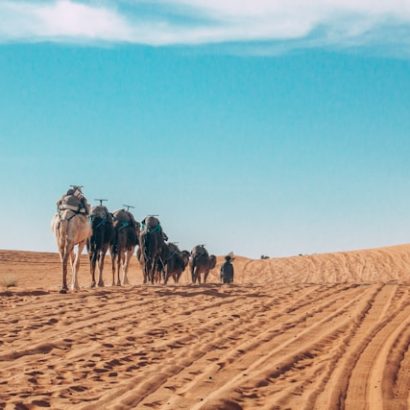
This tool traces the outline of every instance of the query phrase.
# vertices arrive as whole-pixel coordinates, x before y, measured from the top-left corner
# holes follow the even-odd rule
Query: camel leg
[[[147,283],[150,283],[151,281],[151,268],[150,263],[148,258],[145,263],[146,269],[147,279]]]
[[[207,281],[207,278],[209,274],[209,271],[205,271],[207,272],[204,272],[204,285]]]
[[[164,270],[164,285],[167,285],[167,283],[171,274],[168,269],[168,265],[167,264]]]
[[[97,258],[97,252],[95,251],[91,251],[90,256],[90,265],[91,283],[91,288],[94,288],[96,285],[95,277],[95,273]]]
[[[104,265],[105,257],[107,251],[107,247],[102,247],[104,248],[100,250],[99,254],[98,263],[99,267],[98,286],[100,287],[104,287],[103,274]]]
[[[129,285],[128,272],[129,265],[130,261],[131,258],[134,253],[135,248],[132,248],[126,252],[125,263],[123,281],[123,285]]]
[[[115,280],[116,262],[116,256],[113,251],[112,253],[111,251],[111,256],[112,274],[112,281],[111,286],[115,286]]]
[[[145,269],[147,277],[147,283],[151,282],[151,269],[150,260],[147,258],[145,261]]]
[[[123,266],[124,252],[121,248],[118,254],[117,267],[117,279],[116,284],[117,286],[121,286],[120,275],[121,270],[122,272]]]
[[[62,286],[60,292],[61,293],[67,293],[68,288],[67,283],[67,270],[68,258],[68,254],[63,251],[65,250],[61,249],[60,250],[59,255],[60,253],[60,258],[62,266]]]
[[[151,279],[151,284],[155,284],[156,274],[156,265],[155,261],[151,261],[151,265],[150,267],[151,275],[150,273]]]
[[[129,284],[128,275],[129,254],[129,251],[125,251],[124,254],[123,273],[123,278],[122,283],[123,285],[127,285]]]
[[[148,283],[149,279],[149,272],[148,261],[145,261],[144,264],[144,283]]]
[[[164,268],[163,266],[161,273],[162,273],[161,276],[162,281],[163,279],[164,284],[166,284],[165,281],[166,278],[168,281],[168,274],[166,272],[166,266],[167,266],[166,264]]]
[[[69,251],[69,257],[71,269],[72,272],[74,268],[74,261],[75,257],[74,248],[74,244],[70,253]]]
[[[78,243],[78,248],[74,262],[73,270],[72,285],[72,290],[77,290],[81,287],[79,287],[78,278],[78,274],[80,266],[80,257],[85,245],[85,241]]]
[[[194,267],[191,268],[191,273],[192,283],[195,284],[196,282],[196,268]]]
[[[126,275],[126,268],[127,256],[127,252],[125,249],[122,254],[121,263],[121,276],[119,274],[118,279],[119,286],[125,285],[124,284],[121,280],[121,278],[122,276],[123,281]]]
[[[153,284],[152,270],[151,263],[150,259],[147,259],[146,261],[147,277],[149,283]]]
[[[61,291],[61,293],[66,293],[68,289],[67,282],[67,269],[68,261],[70,260],[71,267],[73,267],[72,256],[74,247],[70,242],[66,241],[62,250],[62,257],[63,279],[63,285]]]

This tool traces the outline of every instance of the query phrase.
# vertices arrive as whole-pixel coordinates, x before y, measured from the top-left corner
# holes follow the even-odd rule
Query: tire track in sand
[[[102,322],[94,318],[92,323],[88,322],[87,326],[95,327],[88,333],[78,333],[78,326],[73,326],[66,328],[61,328],[63,335],[59,334],[59,341],[67,334],[71,336],[70,343],[76,350],[74,358],[66,353],[64,355],[70,362],[61,361],[61,352],[57,351],[53,358],[52,353],[47,346],[40,346],[40,349],[30,348],[26,353],[40,353],[40,356],[27,356],[25,360],[14,360],[10,365],[17,370],[23,366],[28,370],[35,360],[36,373],[45,374],[54,372],[58,376],[58,368],[71,367],[73,359],[79,362],[79,358],[86,357],[84,366],[95,364],[99,357],[116,355],[115,361],[123,361],[122,365],[130,367],[130,361],[138,359],[138,351],[135,353],[135,346],[139,336],[148,335],[148,339],[141,340],[141,344],[147,346],[158,338],[159,334],[155,332],[155,327],[159,325],[159,330],[163,331],[168,328],[177,335],[183,334],[185,338],[189,333],[189,329],[178,329],[182,324],[191,321],[200,324],[204,320],[200,318],[210,311],[210,315],[215,317],[215,323],[218,319],[218,315],[222,315],[225,309],[221,307],[225,304],[230,303],[234,305],[233,310],[240,310],[242,303],[241,299],[236,296],[241,293],[240,289],[232,290],[233,294],[223,298],[218,298],[213,295],[202,295],[205,289],[197,288],[189,291],[200,293],[201,301],[199,305],[195,294],[185,302],[185,309],[181,311],[179,307],[181,302],[181,296],[159,298],[155,292],[150,295],[148,300],[164,303],[174,315],[164,314],[162,307],[159,313],[157,308],[153,313],[149,310],[132,312],[135,304],[128,304],[128,309],[132,311],[119,317],[115,316],[121,322],[112,324],[109,320]],[[252,290],[250,296],[257,304],[261,297],[274,305],[281,299],[286,300],[292,297],[294,293],[300,292],[305,296],[316,290],[302,286],[291,291],[287,288],[282,288],[277,297],[273,298],[269,295],[260,294],[259,288]],[[111,342],[115,342],[115,338],[111,333],[114,325],[126,335],[119,338],[126,341],[124,346],[117,345],[115,351],[113,343],[109,343],[107,347],[98,343],[90,342],[97,330],[102,328],[109,331],[105,336]],[[139,332],[132,329],[124,333],[124,322],[137,319],[142,320],[141,315],[145,313],[145,324]],[[83,347],[82,343],[78,343],[78,338],[83,339],[91,349]],[[110,304],[107,305],[105,313],[110,312]],[[88,376],[83,367],[84,372],[80,376]],[[254,305],[253,309],[256,313],[258,309]],[[80,324],[80,329],[84,329],[84,324]],[[175,318],[178,323],[171,324]],[[108,369],[112,367],[112,363],[107,365]],[[154,318],[160,313],[159,319]],[[41,376],[36,378],[38,383]],[[44,353],[48,353],[45,360]],[[132,370],[139,370],[137,366]],[[207,326],[203,326],[204,332]],[[14,355],[8,359],[14,359]],[[115,363],[116,367],[121,363]],[[72,381],[78,383],[77,379]],[[54,334],[54,342],[56,337]]]
[[[347,315],[353,307],[359,314],[367,305],[369,299],[363,299],[365,293],[370,300],[374,298],[380,290],[380,287],[372,287],[363,290],[359,288],[356,296],[348,295],[347,300],[341,306],[337,301],[333,309],[323,317],[317,317],[309,326],[293,335],[288,333],[280,344],[274,344],[269,348],[262,350],[258,360],[252,362],[247,368],[245,373],[241,372],[231,378],[210,394],[203,401],[196,404],[192,409],[208,408],[218,408],[227,397],[239,405],[256,405],[262,408],[266,402],[268,407],[275,408],[281,408],[288,392],[283,395],[276,393],[281,393],[281,389],[278,385],[278,380],[294,368],[300,370],[307,367],[305,361],[312,361],[319,357],[321,351],[327,352],[329,343],[334,342],[348,329],[351,318]]]
[[[240,336],[240,343],[249,334],[250,338],[255,338],[261,331],[261,326],[255,326],[251,323],[246,330],[244,327],[247,322],[246,317],[241,316],[242,327],[235,324],[231,327],[223,327],[219,334],[211,334],[211,336],[199,341],[200,345],[197,344],[189,357],[184,351],[179,357],[170,358],[168,367],[163,365],[157,370],[152,378],[147,380],[141,385],[138,380],[133,380],[127,385],[123,387],[121,392],[116,392],[115,400],[122,404],[112,408],[127,408],[136,406],[141,407],[143,403],[147,402],[147,406],[152,407],[157,407],[158,399],[153,403],[148,403],[150,395],[154,394],[158,397],[158,391],[169,379],[173,382],[180,372],[182,380],[187,373],[199,374],[197,370],[190,371],[191,366],[194,366],[197,361],[208,355],[215,356],[214,352],[224,346],[225,349],[232,349]],[[315,302],[323,306],[317,308],[318,312],[337,304],[340,298],[336,297],[334,290],[327,295],[328,299],[323,298],[324,295],[319,295]],[[292,321],[303,325],[307,318],[313,318],[314,314],[311,313],[309,307],[306,307],[304,318],[297,318]],[[297,325],[291,322],[280,326],[282,334]],[[109,396],[97,404],[107,406],[114,398]],[[271,339],[272,335],[265,335],[265,342]],[[288,315],[289,306],[286,306],[284,314]],[[352,289],[357,293],[357,289],[348,286],[348,289]],[[339,286],[339,291],[347,288]],[[215,361],[215,357],[210,357],[210,361]],[[325,288],[323,294],[330,290]],[[352,295],[346,295],[341,295],[348,298]],[[264,322],[269,325],[270,319]],[[250,312],[252,317],[253,312],[251,308]],[[184,401],[187,402],[187,397],[184,397]],[[220,366],[217,362],[216,366]],[[138,386],[133,389],[136,384]],[[165,396],[169,396],[169,392]]]

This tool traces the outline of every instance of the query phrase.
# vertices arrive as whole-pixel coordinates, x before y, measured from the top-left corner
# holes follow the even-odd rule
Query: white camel
[[[80,265],[80,257],[88,239],[92,233],[91,226],[87,216],[68,209],[61,210],[53,217],[51,225],[56,238],[59,253],[62,266],[62,284],[61,293],[66,293],[68,289],[67,282],[67,266],[69,258],[72,268],[72,283],[71,290],[79,289],[78,277],[78,273]],[[77,251],[75,254],[75,246],[77,246]]]

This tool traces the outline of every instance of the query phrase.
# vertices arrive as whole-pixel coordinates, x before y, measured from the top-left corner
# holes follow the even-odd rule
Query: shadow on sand
[[[39,296],[48,295],[52,293],[52,292],[44,290],[40,290],[39,289],[35,290],[18,290],[14,291],[8,290],[1,292],[0,293],[0,297],[24,296]]]
[[[179,296],[186,297],[209,296],[219,298],[229,298],[241,296],[254,298],[259,297],[267,297],[263,292],[249,292],[249,288],[247,289],[240,285],[230,284],[231,285],[213,284],[191,285],[190,285],[178,285],[171,287],[159,287],[157,293],[158,296],[165,297]]]

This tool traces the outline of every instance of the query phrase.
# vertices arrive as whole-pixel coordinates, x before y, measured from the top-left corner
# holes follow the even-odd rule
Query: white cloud
[[[344,46],[383,42],[388,36],[390,46],[395,35],[398,45],[410,44],[410,0],[150,0],[99,0],[45,0],[41,1],[27,0],[2,0],[0,4],[0,42],[13,41],[37,41],[126,42],[152,45],[201,44],[237,42],[274,42],[283,48],[297,43],[299,47],[321,45]]]
[[[68,0],[36,2],[22,1],[13,1],[5,0],[0,3],[0,39],[21,41],[30,40],[50,40],[63,41],[67,39],[112,41],[125,41],[132,40],[133,29],[122,16],[114,11],[101,7],[97,7]]]

